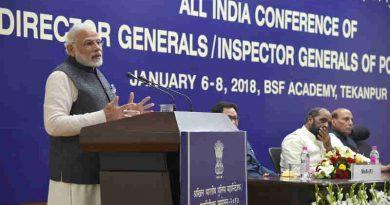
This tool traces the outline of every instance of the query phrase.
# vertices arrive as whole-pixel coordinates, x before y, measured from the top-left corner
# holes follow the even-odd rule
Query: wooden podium
[[[180,204],[180,187],[179,160],[180,132],[215,131],[237,131],[237,129],[230,121],[225,114],[219,113],[177,112],[156,112],[82,128],[80,136],[80,145],[82,150],[88,152],[100,152],[100,173],[101,195],[102,205],[133,204],[164,204],[162,205]]]

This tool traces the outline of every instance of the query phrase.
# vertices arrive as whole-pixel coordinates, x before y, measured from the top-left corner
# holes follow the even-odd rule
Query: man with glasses
[[[257,160],[253,149],[251,145],[248,140],[247,143],[247,149],[246,153],[247,159],[247,165],[248,177],[253,178],[257,178],[261,176],[276,175],[278,175],[276,173],[262,166],[261,165],[259,161]],[[231,102],[224,101],[220,101],[212,108],[212,112],[215,113],[224,113],[229,117],[233,124],[237,126],[238,127],[239,120],[238,113],[238,106],[235,104]]]
[[[65,49],[68,55],[67,59],[50,74],[46,83],[44,106],[44,122],[46,131],[50,137],[50,151],[49,158],[50,174],[48,204],[65,205],[100,205],[99,171],[100,167],[98,153],[88,153],[80,151],[79,140],[80,129],[84,127],[145,113],[155,104],[151,103],[147,104],[151,97],[146,97],[139,103],[134,103],[134,94],[131,92],[129,103],[118,106],[119,97],[112,91],[106,78],[97,68],[103,64],[102,46],[103,42],[93,26],[83,23],[73,26],[66,35]]]

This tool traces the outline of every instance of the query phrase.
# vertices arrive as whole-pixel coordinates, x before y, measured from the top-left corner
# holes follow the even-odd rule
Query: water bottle
[[[377,150],[377,146],[372,146],[372,149],[370,153],[370,160],[371,164],[379,164],[380,162],[379,158],[380,160],[379,152]]]
[[[306,146],[304,146],[301,155],[301,176],[302,178],[306,178],[310,177],[310,156],[308,150]]]

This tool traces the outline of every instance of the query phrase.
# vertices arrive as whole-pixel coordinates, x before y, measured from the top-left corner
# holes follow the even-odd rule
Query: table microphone
[[[153,85],[161,88],[172,92],[179,95],[184,96],[185,98],[188,102],[190,108],[189,109],[190,112],[194,111],[193,110],[193,104],[191,99],[186,95],[185,94],[180,92],[167,87],[162,86],[158,84],[148,80],[145,78],[141,76],[137,77],[142,81],[146,82],[145,83]]]
[[[141,77],[141,76],[137,78],[136,76],[129,72],[127,72],[127,77],[133,79],[137,80],[138,81],[142,83],[140,84],[145,84],[158,90],[170,96],[171,99],[173,103],[173,110],[176,111],[176,104],[175,99],[173,95],[167,91],[161,88],[160,87],[162,86],[155,85],[149,81],[144,78]]]

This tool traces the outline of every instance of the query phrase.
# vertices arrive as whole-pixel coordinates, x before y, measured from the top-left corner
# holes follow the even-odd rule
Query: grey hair
[[[96,31],[96,27],[93,25],[92,24],[83,22],[84,23],[75,24],[67,33],[65,39],[64,45],[65,47],[70,44],[74,43],[76,34],[80,31],[83,30],[91,30]]]

